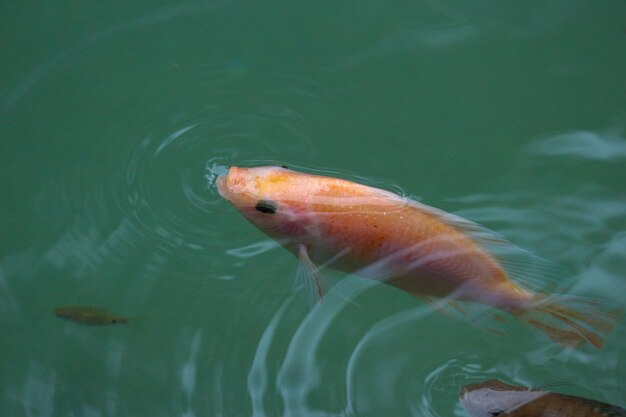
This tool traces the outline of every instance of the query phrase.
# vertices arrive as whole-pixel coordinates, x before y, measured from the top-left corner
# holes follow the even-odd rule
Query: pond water
[[[334,285],[322,304],[311,309],[292,289],[297,260],[248,223],[215,191],[214,178],[228,167],[276,164],[336,176],[392,190],[480,223],[539,256],[559,263],[567,271],[558,290],[625,307],[626,281],[626,30],[623,1],[532,1],[513,5],[492,1],[341,2],[167,1],[5,3],[0,8],[0,182],[2,189],[0,255],[0,411],[3,416],[385,416],[464,417],[458,391],[464,385],[494,378],[518,385],[540,386],[556,382],[555,390],[626,406],[626,320],[622,317],[602,348],[565,349],[514,321],[502,337],[443,314],[399,290],[329,269],[322,273]],[[128,325],[89,326],[54,316],[57,306],[93,306],[130,319]]]

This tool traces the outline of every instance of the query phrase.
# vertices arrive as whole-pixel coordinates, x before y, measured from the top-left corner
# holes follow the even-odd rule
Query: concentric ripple
[[[214,181],[217,175],[226,173],[227,167],[242,160],[279,160],[284,154],[305,152],[309,154],[314,152],[300,107],[306,107],[317,97],[314,91],[315,83],[305,78],[287,77],[268,70],[259,70],[234,61],[223,65],[191,70],[184,87],[187,102],[179,103],[175,100],[171,103],[172,111],[149,128],[134,150],[127,169],[128,201],[132,215],[146,233],[152,234],[165,246],[202,250],[216,244],[222,244],[225,238],[220,225],[218,208],[222,200],[215,190]]]
[[[75,147],[76,158],[43,180],[39,202],[51,228],[56,229],[54,241],[46,243],[44,261],[78,278],[112,274],[104,271],[116,265],[123,269],[125,260],[140,258],[147,263],[139,268],[152,278],[170,262],[184,261],[187,266],[198,265],[197,257],[209,259],[212,250],[233,250],[233,256],[241,249],[256,243],[244,234],[232,236],[224,224],[230,214],[215,188],[214,179],[234,164],[265,164],[283,160],[295,160],[302,154],[315,155],[308,114],[321,104],[319,82],[305,75],[295,77],[296,71],[283,71],[242,62],[233,62],[183,69],[176,67],[161,68],[159,76],[170,81],[169,88],[146,100],[151,91],[132,91],[123,111],[129,114],[128,126],[114,127],[100,137],[80,140]],[[231,276],[223,270],[214,276]],[[189,271],[172,271],[188,276]]]

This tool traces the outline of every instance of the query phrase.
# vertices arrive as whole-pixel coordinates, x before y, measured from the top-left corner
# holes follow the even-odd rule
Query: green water
[[[311,310],[291,289],[297,261],[290,253],[276,248],[218,195],[209,180],[221,166],[279,164],[325,172],[395,190],[481,223],[540,256],[560,262],[569,272],[561,284],[566,292],[622,305],[626,287],[626,62],[625,3],[621,1],[475,2],[425,0],[413,2],[179,2],[3,2],[0,6],[0,202],[0,414],[4,416],[466,416],[457,398],[460,386],[490,378],[533,387],[556,381],[560,391],[626,406],[626,322],[623,318],[602,349],[564,350],[514,321],[505,337],[489,333],[442,314],[386,285],[363,289],[363,280],[328,270],[323,275],[336,285],[323,304]],[[55,307],[75,304],[102,307],[131,319],[131,325],[86,326],[57,318],[52,312]]]

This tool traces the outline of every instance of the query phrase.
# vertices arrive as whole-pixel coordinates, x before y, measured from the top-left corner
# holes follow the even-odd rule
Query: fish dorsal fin
[[[558,282],[568,275],[566,271],[561,265],[534,255],[530,252],[513,244],[503,236],[475,222],[430,206],[411,200],[407,200],[411,206],[420,211],[429,215],[459,232],[473,241],[497,260],[506,273],[507,277],[520,286],[534,292],[555,292],[563,284]]]
[[[551,389],[556,388],[571,386],[573,384],[560,380],[549,380],[539,385],[535,386],[532,387],[533,390],[539,390],[546,391]]]

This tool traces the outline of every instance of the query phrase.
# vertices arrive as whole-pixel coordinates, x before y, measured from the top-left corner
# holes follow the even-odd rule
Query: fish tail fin
[[[622,313],[620,309],[602,300],[576,296],[562,296],[550,297],[534,303],[533,307],[519,313],[520,317],[533,327],[543,332],[554,341],[564,346],[575,348],[587,342],[599,349],[603,346],[605,337],[610,333]]]

